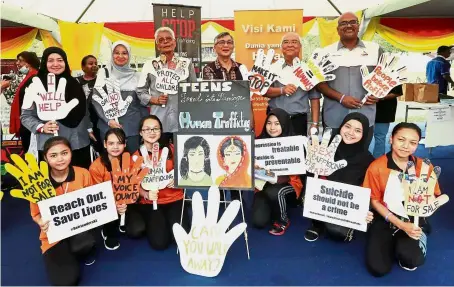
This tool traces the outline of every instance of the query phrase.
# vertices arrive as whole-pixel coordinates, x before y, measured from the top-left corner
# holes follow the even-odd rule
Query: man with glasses
[[[275,108],[280,108],[286,111],[290,116],[293,128],[296,135],[300,135],[307,136],[308,132],[308,117],[309,109],[311,109],[312,121],[311,128],[313,127],[318,128],[318,124],[320,111],[320,100],[321,96],[319,92],[314,89],[310,91],[303,91],[299,86],[298,88],[292,84],[284,85],[275,81],[264,96],[269,98],[267,114],[268,112]],[[285,61],[283,65],[283,69],[292,69],[293,59],[299,56],[302,46],[300,38],[298,34],[293,32],[289,32],[282,37],[281,48]]]
[[[159,118],[162,123],[164,135],[172,139],[173,133],[178,131],[178,117],[177,108],[178,100],[177,95],[173,95],[169,96],[161,93],[155,87],[156,81],[156,77],[146,71],[143,71],[137,89],[137,93],[142,105],[147,106],[151,106],[150,114],[155,115]],[[155,31],[155,40],[158,52],[160,54],[158,58],[150,60],[143,66],[148,65],[154,66],[152,62],[156,61],[160,68],[165,68],[173,70],[182,69],[188,69],[189,77],[181,82],[197,82],[197,78],[193,64],[189,59],[177,56],[174,51],[176,47],[176,38],[173,30],[167,27],[161,27]],[[185,64],[190,61],[189,65]]]
[[[369,96],[362,107],[361,100],[368,93],[363,87],[360,69],[361,65],[366,65],[370,72],[375,68],[383,51],[378,44],[371,42],[363,41],[358,38],[359,26],[359,22],[357,17],[354,13],[348,12],[343,14],[339,17],[337,30],[340,37],[339,41],[325,48],[324,52],[329,53],[332,61],[338,64],[339,68],[332,72],[337,76],[335,80],[318,84],[316,88],[325,96],[323,107],[323,123],[325,127],[329,127],[333,129],[333,135],[336,134],[339,127],[346,115],[352,112],[359,112],[365,115],[368,119],[370,124],[370,128],[365,145],[368,147],[372,139],[375,120],[377,98],[373,96]]]

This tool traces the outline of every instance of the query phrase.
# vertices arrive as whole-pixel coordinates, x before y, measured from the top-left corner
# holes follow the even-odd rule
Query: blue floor
[[[81,285],[315,285],[454,285],[454,245],[451,240],[454,236],[454,204],[450,202],[436,213],[431,220],[433,231],[428,240],[428,255],[426,264],[414,272],[403,271],[396,264],[390,274],[382,278],[375,278],[369,275],[364,265],[365,234],[361,233],[355,241],[349,244],[331,242],[323,238],[313,243],[306,242],[303,237],[309,221],[301,217],[298,210],[294,210],[290,213],[292,222],[288,231],[284,236],[276,237],[269,235],[266,230],[248,229],[251,260],[247,260],[244,237],[240,237],[230,249],[221,273],[216,278],[204,278],[188,274],[181,268],[175,246],[164,252],[152,251],[145,240],[133,240],[122,238],[120,250],[108,251],[100,244],[100,252],[97,262],[91,266],[84,266]],[[38,227],[31,219],[27,202],[5,195],[1,208],[2,215],[1,222],[1,285],[48,285],[39,246]],[[443,192],[449,194],[454,202],[454,147],[439,147],[434,149],[430,157],[434,163],[442,168],[440,183]],[[424,157],[428,155],[428,151],[421,145],[416,155]],[[250,194],[246,197],[247,203],[252,203]]]

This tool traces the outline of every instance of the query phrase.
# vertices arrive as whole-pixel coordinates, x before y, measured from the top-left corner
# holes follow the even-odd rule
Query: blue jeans
[[[371,142],[371,146],[369,150],[370,150],[375,158],[377,158],[389,151],[389,146],[388,148],[386,142],[388,131],[389,131],[390,123],[375,123],[374,136],[374,143],[373,147]]]

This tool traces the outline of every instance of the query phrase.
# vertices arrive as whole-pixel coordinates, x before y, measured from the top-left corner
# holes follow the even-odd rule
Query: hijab
[[[368,137],[369,129],[369,122],[366,116],[360,113],[356,112],[347,115],[340,126],[339,133],[341,129],[348,121],[353,120],[359,121],[362,125],[363,133],[362,137],[359,142],[352,144],[347,144],[342,140],[337,149],[334,159],[336,161],[344,159],[348,162],[346,167],[336,171],[328,177],[328,180],[359,186],[362,185],[367,168],[374,159],[368,150],[368,148],[365,144]]]
[[[47,62],[50,55],[55,53],[61,56],[64,61],[65,65],[65,70],[59,75],[55,75],[56,84],[57,84],[56,91],[61,78],[66,78],[65,99],[67,103],[74,99],[78,99],[79,103],[74,107],[64,119],[58,120],[58,122],[67,127],[72,128],[77,127],[86,115],[87,104],[86,99],[84,92],[82,88],[79,84],[76,79],[71,76],[70,68],[68,62],[66,53],[62,49],[58,47],[50,47],[45,49],[42,56],[40,67],[38,71],[37,76],[41,81],[44,87],[47,89],[47,77],[49,73],[47,66]]]
[[[131,53],[131,49],[128,43],[124,41],[117,41],[113,43],[111,53],[111,58],[110,71],[113,78],[117,79],[120,83],[120,87],[121,91],[133,91],[136,89],[138,82],[137,78],[135,77],[136,73],[136,70],[132,69],[130,66]],[[124,66],[119,66],[114,63],[113,55],[115,48],[120,45],[124,46],[128,52],[129,58],[127,62]]]
[[[266,129],[266,127],[269,117],[272,115],[276,116],[280,124],[282,131],[282,133],[277,137],[282,137],[293,136],[294,134],[290,116],[285,110],[279,108],[275,108],[270,111],[266,119],[261,133],[258,138],[259,139],[271,138]]]

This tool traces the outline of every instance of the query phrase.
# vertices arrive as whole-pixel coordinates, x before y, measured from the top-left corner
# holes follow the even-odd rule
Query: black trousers
[[[307,113],[300,113],[298,114],[292,115],[290,116],[294,133],[296,134],[294,135],[300,135],[307,136],[308,128],[308,124],[307,117],[308,117]],[[270,106],[268,106],[266,111],[267,115],[268,115],[271,110]]]
[[[374,220],[367,234],[368,236],[366,246],[366,265],[369,272],[376,277],[380,277],[385,275],[391,271],[393,264],[396,259],[405,267],[412,268],[420,266],[424,264],[425,260],[426,240],[415,240],[409,237],[404,231],[391,228],[389,223],[386,222],[379,214]],[[422,238],[426,238],[424,233]]]
[[[92,233],[92,231],[88,231],[76,235],[61,241],[44,253],[43,256],[46,270],[51,284],[55,286],[73,286],[78,284],[80,277],[80,265],[79,261],[89,255],[95,252],[95,238]]]
[[[264,187],[262,191],[256,192],[254,195],[254,200],[252,208],[252,222],[255,227],[260,228],[264,228],[274,221],[278,221],[284,223],[288,223],[287,208],[289,207],[293,207],[297,205],[297,200],[294,188],[288,184],[271,184],[267,183]]]
[[[25,154],[28,150],[30,145],[31,139],[31,133],[28,129],[21,125],[20,128],[19,132],[22,144],[22,149],[24,152]]]
[[[127,236],[133,238],[140,238],[144,233],[151,247],[156,250],[164,250],[168,248],[171,243],[175,242],[172,227],[174,223],[180,223],[181,211],[183,200],[170,203],[158,205],[158,210],[153,210],[153,204],[132,204],[127,207],[125,223]],[[190,227],[188,214],[186,204],[183,213],[183,219],[182,226],[189,233]]]
[[[352,241],[354,237],[354,230],[350,228],[337,225],[320,221],[316,220],[311,220],[311,223],[313,227],[314,228],[319,232],[324,232],[327,236],[328,238],[332,240],[342,242],[340,241],[348,242]]]
[[[74,150],[72,150],[72,154],[71,165],[80,167],[84,168],[88,170],[91,164],[90,147],[90,145],[80,149]],[[44,156],[43,151],[39,151],[39,161],[44,161]]]

